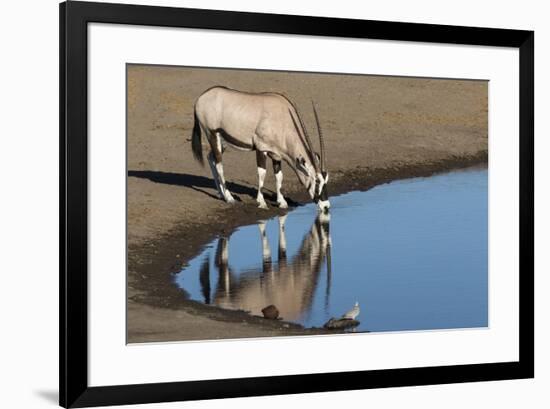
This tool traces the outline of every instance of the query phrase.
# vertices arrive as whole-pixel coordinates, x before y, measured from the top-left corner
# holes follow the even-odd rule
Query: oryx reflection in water
[[[210,260],[206,256],[200,270],[200,279],[201,291],[205,304],[213,304],[223,308],[245,310],[255,315],[261,315],[261,309],[270,304],[276,305],[283,319],[293,321],[298,320],[310,311],[320,279],[322,267],[326,262],[325,304],[328,308],[331,280],[331,242],[329,230],[330,214],[319,213],[310,229],[305,235],[296,253],[292,255],[287,255],[287,243],[285,229],[286,215],[279,217],[277,261],[273,261],[271,248],[266,231],[266,222],[258,223],[262,262],[260,268],[239,272],[232,270],[229,246],[232,235],[219,237],[216,245],[213,264],[217,271],[217,285],[211,287]]]

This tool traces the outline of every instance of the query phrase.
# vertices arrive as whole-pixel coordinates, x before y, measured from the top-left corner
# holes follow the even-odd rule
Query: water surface
[[[488,190],[487,169],[473,169],[428,177],[404,180],[378,186],[365,192],[353,192],[332,198],[330,217],[319,216],[313,204],[297,208],[285,217],[276,217],[255,225],[243,226],[228,236],[221,236],[212,242],[181,271],[175,275],[175,284],[181,288],[184,297],[230,309],[242,309],[261,316],[261,309],[270,304],[276,305],[284,319],[302,324],[307,327],[323,325],[329,318],[340,316],[358,302],[361,309],[357,331],[394,331],[486,327],[488,323]]]

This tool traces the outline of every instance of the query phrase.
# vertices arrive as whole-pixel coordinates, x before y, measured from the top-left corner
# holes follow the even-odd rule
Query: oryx
[[[222,199],[232,204],[234,200],[226,186],[222,163],[222,155],[226,146],[246,151],[256,151],[258,182],[257,202],[260,208],[267,208],[262,192],[266,171],[267,156],[272,159],[276,182],[277,202],[280,208],[287,208],[287,203],[281,192],[283,176],[281,168],[281,160],[287,162],[296,173],[300,181],[306,188],[311,198],[323,212],[327,212],[330,206],[326,186],[328,178],[323,137],[315,105],[312,101],[320,142],[320,157],[314,150],[305,126],[295,106],[283,95],[276,93],[251,93],[239,91],[220,86],[216,86],[205,91],[197,100],[194,107],[194,125],[192,137],[192,148],[195,159],[203,164],[201,134],[205,134],[211,148],[208,159],[217,189]]]

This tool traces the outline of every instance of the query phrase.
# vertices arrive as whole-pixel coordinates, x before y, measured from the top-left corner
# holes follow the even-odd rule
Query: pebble
[[[271,319],[277,319],[279,316],[279,311],[276,306],[272,305],[269,305],[261,310],[263,314],[264,318]]]

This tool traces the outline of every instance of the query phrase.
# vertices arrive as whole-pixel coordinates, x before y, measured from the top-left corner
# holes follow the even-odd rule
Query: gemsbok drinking
[[[203,157],[201,135],[205,135],[210,147],[208,160],[220,198],[231,204],[235,201],[226,186],[222,162],[222,155],[227,146],[243,151],[256,151],[258,182],[257,202],[260,208],[268,208],[262,193],[266,171],[267,157],[271,158],[276,181],[277,204],[281,208],[287,208],[287,203],[281,191],[283,176],[281,164],[283,160],[294,170],[298,178],[320,210],[327,213],[330,206],[327,191],[328,174],[326,168],[325,147],[319,119],[314,103],[312,102],[320,143],[320,155],[315,152],[306,128],[295,106],[283,95],[276,93],[251,93],[239,91],[220,86],[215,86],[205,91],[197,100],[194,107],[194,125],[192,137],[192,148],[195,159],[203,164]]]

